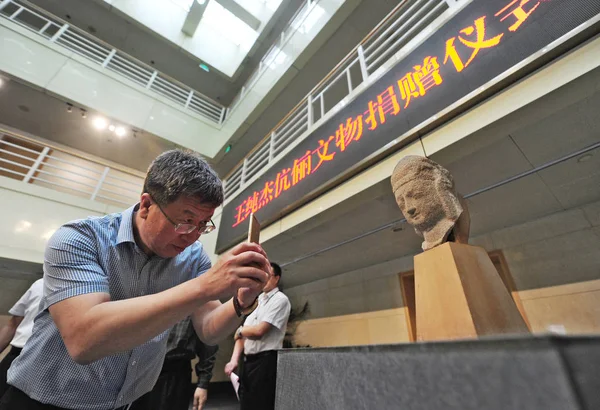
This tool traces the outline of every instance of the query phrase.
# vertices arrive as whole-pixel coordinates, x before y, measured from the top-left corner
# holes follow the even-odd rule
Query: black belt
[[[274,350],[269,350],[267,351],[261,352],[254,354],[249,354],[245,355],[245,361],[253,361],[261,359],[272,355],[276,355],[278,351]]]
[[[183,370],[184,371],[190,371],[192,366],[191,365],[191,359],[183,358],[177,358],[173,359],[165,358],[161,372],[167,372],[174,371],[178,372]]]

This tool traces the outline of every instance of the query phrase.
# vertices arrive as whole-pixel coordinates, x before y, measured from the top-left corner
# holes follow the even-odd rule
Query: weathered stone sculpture
[[[449,241],[468,244],[470,220],[464,199],[455,191],[453,179],[448,170],[428,158],[417,156],[406,156],[398,162],[391,177],[391,182],[396,201],[408,223],[413,226],[416,232],[424,238],[422,249],[427,250]]]

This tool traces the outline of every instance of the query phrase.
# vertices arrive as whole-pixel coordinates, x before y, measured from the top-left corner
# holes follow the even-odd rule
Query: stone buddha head
[[[451,241],[468,244],[470,220],[464,199],[455,191],[453,179],[449,171],[430,159],[419,156],[406,156],[398,162],[391,177],[391,182],[396,201],[408,223],[413,226],[416,232],[424,238],[422,249],[427,250],[446,242]]]

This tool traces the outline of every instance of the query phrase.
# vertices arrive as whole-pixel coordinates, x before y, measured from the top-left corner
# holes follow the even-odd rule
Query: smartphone
[[[260,230],[260,225],[255,215],[252,213],[250,216],[249,221],[248,242],[255,243],[259,244]]]

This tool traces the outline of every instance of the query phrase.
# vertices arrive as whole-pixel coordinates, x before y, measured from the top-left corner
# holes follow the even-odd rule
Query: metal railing
[[[303,29],[303,24],[316,7],[319,0],[304,0],[303,2],[276,41],[265,54],[258,65],[246,81],[244,85],[234,98],[229,107],[228,112],[232,112],[236,109],[243,98],[247,93],[255,84],[258,79],[270,68],[277,64],[277,58],[280,57],[284,46],[295,32]]]
[[[22,181],[24,183],[45,187],[61,192],[112,205],[123,206],[129,206],[137,202],[143,186],[143,177],[121,170],[109,167],[84,157],[73,154],[12,133],[0,130],[0,176]]]
[[[22,0],[0,0],[0,16],[14,22],[43,37],[50,42],[60,45],[71,51],[84,57],[108,70],[118,74],[175,103],[184,109],[198,114],[214,123],[221,125],[225,119],[226,113],[226,108],[208,97],[173,79],[159,72],[152,67],[118,50],[96,38],[41,9]]]
[[[314,125],[354,90],[358,86],[375,74],[380,67],[419,34],[425,31],[432,22],[448,9],[459,5],[457,0],[404,0],[376,27],[318,84],[294,108],[230,173],[224,180],[225,200],[237,195],[260,170],[268,168],[277,156],[296,139],[314,129]],[[281,42],[275,44],[233,102],[229,110],[234,110],[244,96],[257,80],[270,66],[269,60],[276,61],[276,51],[280,52],[293,31],[289,29],[282,33]],[[298,29],[306,18],[319,7],[316,0],[306,2],[288,27]]]

